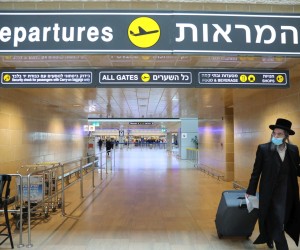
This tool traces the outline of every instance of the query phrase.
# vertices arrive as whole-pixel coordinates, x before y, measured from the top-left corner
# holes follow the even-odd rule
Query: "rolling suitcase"
[[[246,190],[229,190],[223,192],[222,195],[217,212],[215,221],[218,237],[221,238],[224,236],[244,236],[248,238],[252,235],[258,216],[258,209],[254,209],[249,214],[246,205],[245,196]]]

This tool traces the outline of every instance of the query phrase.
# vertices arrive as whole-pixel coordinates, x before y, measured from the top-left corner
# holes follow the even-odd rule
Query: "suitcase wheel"
[[[218,232],[217,231],[218,237],[219,239],[223,238],[223,235]]]
[[[16,219],[16,224],[15,225],[17,230],[20,230],[21,226],[21,222],[20,217],[17,221]],[[23,223],[23,220],[22,221]]]

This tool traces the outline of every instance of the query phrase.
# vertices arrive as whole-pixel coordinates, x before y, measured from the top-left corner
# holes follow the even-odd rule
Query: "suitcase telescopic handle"
[[[239,197],[236,199],[240,199],[240,203],[239,208],[243,209],[246,208],[247,208],[247,206],[246,202],[243,201],[245,201],[245,197]]]

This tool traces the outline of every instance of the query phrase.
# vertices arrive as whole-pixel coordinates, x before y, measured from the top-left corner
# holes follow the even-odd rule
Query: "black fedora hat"
[[[291,135],[294,135],[295,133],[292,129],[291,131],[292,122],[291,122],[288,120],[282,118],[278,118],[275,125],[271,125],[268,127],[272,130],[276,129],[274,128],[279,128],[284,130],[288,132],[290,136]]]

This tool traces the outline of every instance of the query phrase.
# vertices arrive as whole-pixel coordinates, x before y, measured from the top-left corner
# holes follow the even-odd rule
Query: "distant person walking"
[[[109,156],[113,145],[112,144],[111,140],[109,139],[107,139],[106,142],[106,151],[108,156]]]
[[[98,142],[99,149],[101,152],[103,141],[101,139],[101,137]]]

